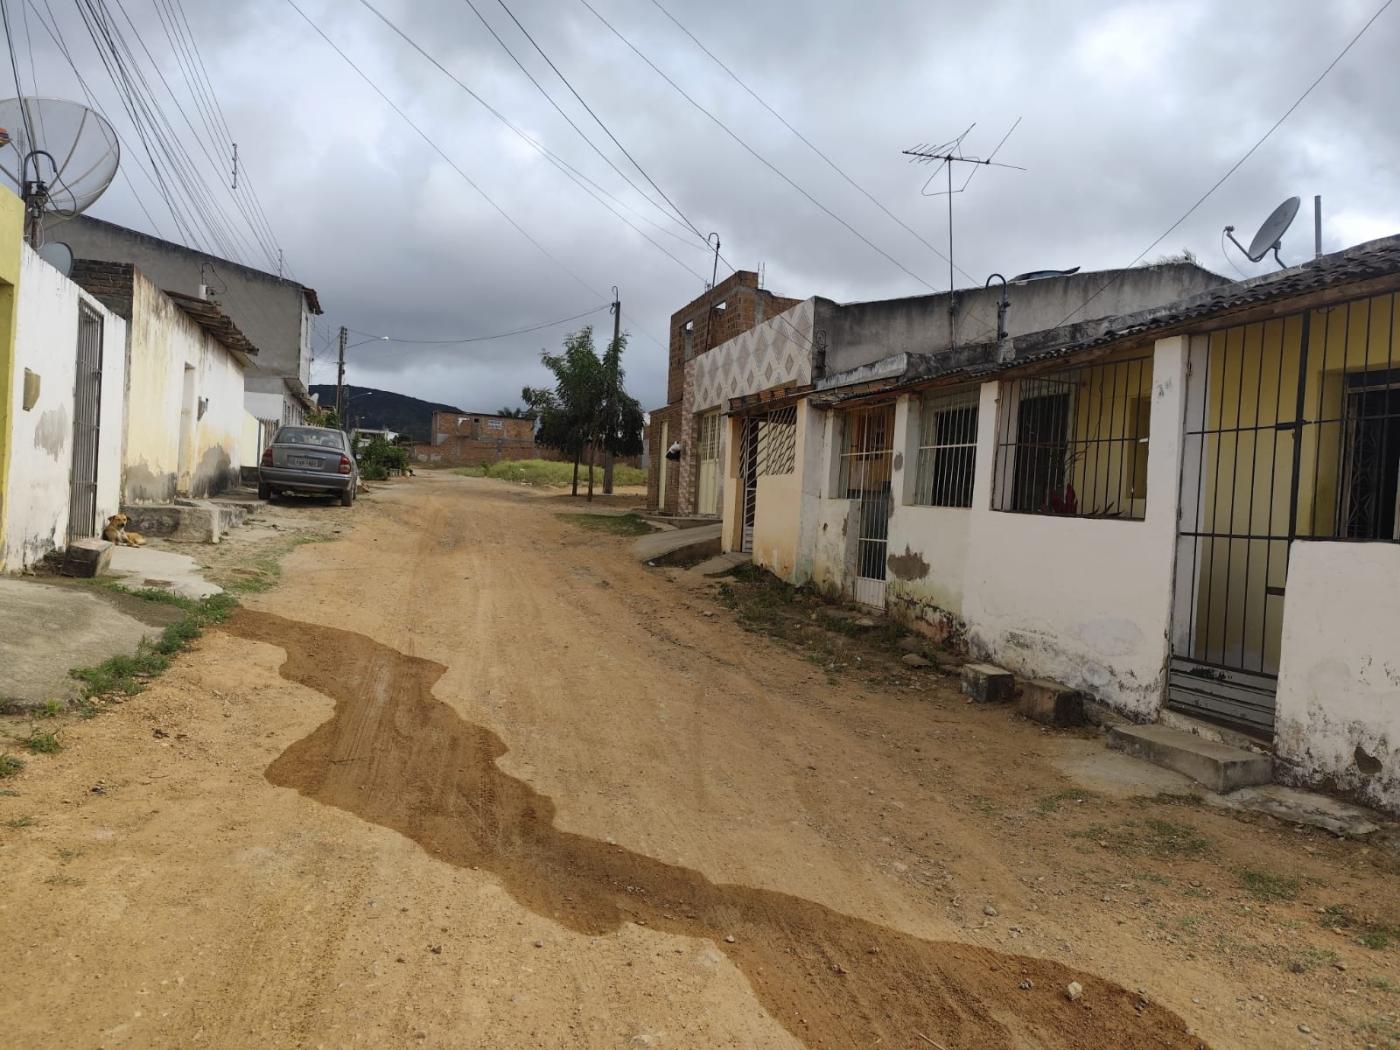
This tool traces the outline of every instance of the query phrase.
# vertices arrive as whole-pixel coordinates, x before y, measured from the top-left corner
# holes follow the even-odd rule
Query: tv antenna
[[[0,170],[26,205],[26,239],[35,250],[42,246],[48,216],[62,222],[84,212],[106,191],[118,169],[121,148],[115,131],[103,117],[81,104],[67,100],[26,96],[0,101]]]
[[[1234,225],[1227,225],[1223,232],[1251,262],[1258,262],[1272,250],[1281,269],[1286,266],[1279,253],[1282,237],[1295,219],[1301,203],[1299,196],[1292,196],[1277,206],[1260,227],[1247,249],[1234,237]]]
[[[965,191],[977,172],[985,167],[997,167],[1025,171],[1024,167],[998,162],[993,159],[1022,120],[1019,116],[990,154],[985,158],[965,154],[962,149],[963,142],[977,125],[973,123],[961,134],[952,140],[938,144],[922,143],[901,152],[910,158],[910,163],[925,165],[935,162],[939,164],[930,174],[921,191],[924,196],[946,195],[948,203],[948,253],[950,292],[949,318],[950,346],[955,343],[955,302],[953,196]],[[953,172],[955,164],[968,164],[971,169],[966,178],[956,190],[953,186]],[[941,172],[946,176],[946,189],[929,192],[929,188]]]

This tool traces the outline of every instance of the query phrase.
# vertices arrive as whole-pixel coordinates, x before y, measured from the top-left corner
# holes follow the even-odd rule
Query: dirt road
[[[1065,774],[1096,762],[1103,745],[965,705],[941,678],[897,690],[825,671],[787,647],[743,630],[710,594],[630,561],[624,541],[557,520],[570,504],[488,480],[436,476],[381,489],[344,516],[354,528],[288,557],[279,587],[256,596],[144,694],[98,718],[63,729],[66,749],[5,783],[18,794],[0,799],[0,916],[10,977],[0,1009],[0,1045],[23,1047],[945,1047],[1161,1047],[1392,1046],[1400,1037],[1395,856],[1387,851],[1201,808],[1174,794],[1133,799]]]

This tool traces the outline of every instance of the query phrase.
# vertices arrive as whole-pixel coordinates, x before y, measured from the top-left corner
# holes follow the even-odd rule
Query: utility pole
[[[610,448],[605,447],[604,460],[603,491],[605,496],[613,494],[614,486],[614,455]],[[614,325],[613,346],[620,342],[620,320],[621,316],[620,297],[616,286],[614,286],[614,300],[611,307],[614,317]],[[615,402],[616,398],[616,372],[610,371],[607,378],[609,399],[610,403]]]
[[[338,368],[336,392],[336,409],[338,424],[342,430],[346,430],[344,413],[345,409],[344,392],[345,355],[348,331],[344,325],[339,328],[338,351]]]

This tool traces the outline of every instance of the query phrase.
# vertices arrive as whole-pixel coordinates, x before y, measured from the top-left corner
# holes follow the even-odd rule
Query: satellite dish
[[[73,260],[73,253],[69,245],[58,241],[53,241],[45,244],[40,248],[38,254],[44,260],[65,276],[70,276]]]
[[[106,190],[116,173],[121,153],[116,132],[103,117],[79,103],[61,99],[25,97],[0,101],[0,172],[26,204],[26,233],[31,245],[40,246],[45,217],[54,216],[60,222],[85,212]]]
[[[1078,272],[1081,267],[1077,266],[1069,269],[1050,269],[1031,271],[1014,276],[1008,283],[1014,284],[1056,277],[1070,276]]]
[[[1258,262],[1270,251],[1274,252],[1275,258],[1281,268],[1285,265],[1279,253],[1282,237],[1294,220],[1299,209],[1301,201],[1299,197],[1293,196],[1282,202],[1268,217],[1261,226],[1251,242],[1250,247],[1246,250],[1233,235],[1234,226],[1225,226],[1225,233],[1229,238],[1245,255],[1252,262]]]

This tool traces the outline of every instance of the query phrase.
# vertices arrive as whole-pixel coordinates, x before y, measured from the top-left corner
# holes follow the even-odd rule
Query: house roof
[[[163,290],[163,294],[207,332],[234,354],[245,366],[249,363],[247,358],[259,354],[258,348],[252,344],[232,320],[212,302],[173,291]]]
[[[1236,282],[1159,307],[1113,317],[1105,317],[1025,334],[1001,344],[986,342],[929,354],[902,354],[815,381],[816,390],[829,392],[831,402],[866,397],[901,387],[959,380],[974,380],[1047,361],[1073,356],[1116,342],[1159,338],[1192,328],[1205,321],[1235,323],[1255,319],[1259,310],[1321,295],[1371,294],[1400,288],[1400,234],[1358,245],[1279,272]]]

